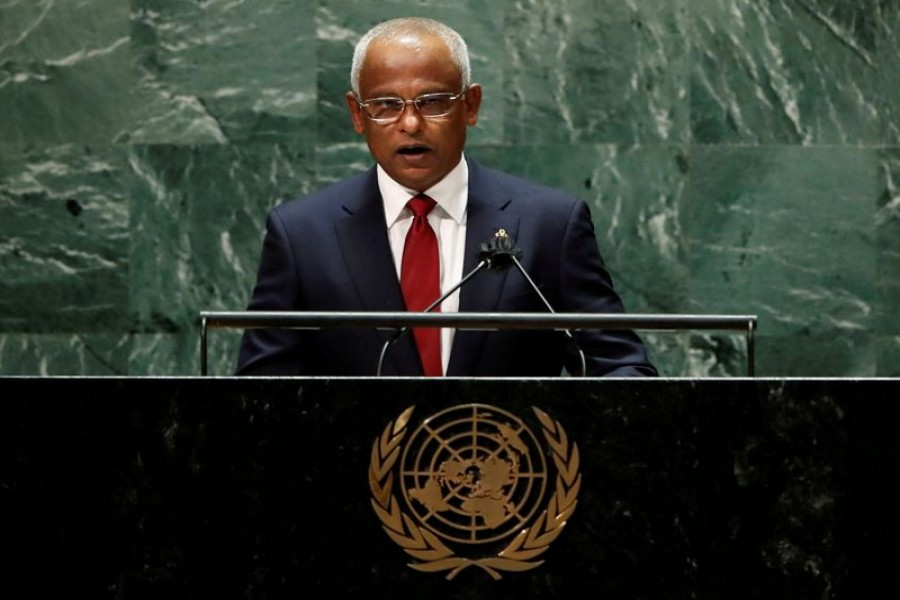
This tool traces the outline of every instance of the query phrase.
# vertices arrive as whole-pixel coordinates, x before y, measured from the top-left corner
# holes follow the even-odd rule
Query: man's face
[[[347,101],[355,131],[364,136],[373,157],[395,181],[412,190],[425,191],[439,181],[458,164],[466,139],[467,127],[475,125],[481,100],[481,87],[473,83],[464,95],[454,102],[450,114],[434,118],[423,118],[413,104],[407,104],[398,121],[384,124],[370,120],[357,103],[352,92],[348,92]],[[461,74],[451,59],[449,51],[439,37],[420,37],[372,43],[360,72],[359,89],[361,101],[382,97],[415,98],[424,94],[449,92],[455,94],[461,91]]]

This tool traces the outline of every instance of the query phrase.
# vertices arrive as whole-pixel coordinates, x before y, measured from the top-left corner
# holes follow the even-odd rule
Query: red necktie
[[[407,205],[414,214],[413,222],[406,237],[401,266],[401,286],[407,310],[415,312],[422,311],[440,297],[439,260],[437,238],[427,219],[428,214],[437,203],[423,193],[412,198]],[[442,376],[442,366],[439,327],[413,328],[425,376]],[[439,312],[439,306],[432,311]]]

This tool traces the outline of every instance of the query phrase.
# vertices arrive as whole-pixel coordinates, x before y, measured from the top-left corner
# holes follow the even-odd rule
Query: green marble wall
[[[8,0],[0,4],[0,375],[198,375],[200,310],[242,310],[250,294],[267,208],[368,166],[367,150],[350,128],[343,101],[353,43],[366,28],[383,17],[429,15],[456,26],[470,42],[475,79],[485,85],[485,109],[468,151],[482,161],[579,194],[593,205],[598,239],[629,310],[636,313],[733,313],[758,315],[757,371],[766,376],[900,376],[900,5],[886,0],[567,0],[439,1],[165,0]],[[719,376],[744,374],[743,338],[725,332],[645,332],[655,359],[666,376]],[[211,372],[230,374],[238,332],[214,331],[210,338]]]

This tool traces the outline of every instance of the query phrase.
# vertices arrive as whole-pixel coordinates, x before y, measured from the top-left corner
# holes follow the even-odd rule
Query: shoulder
[[[524,177],[481,165],[470,158],[469,162],[470,176],[470,187],[480,196],[506,205],[511,209],[542,215],[553,214],[568,216],[585,210],[587,206],[585,202],[575,195],[565,190],[530,180]]]
[[[335,217],[346,213],[345,209],[361,202],[373,194],[378,194],[377,182],[374,168],[361,173],[329,184],[311,193],[295,197],[280,204],[270,210],[270,217],[275,216],[284,221],[292,221],[296,219],[311,219],[317,216],[324,217]]]

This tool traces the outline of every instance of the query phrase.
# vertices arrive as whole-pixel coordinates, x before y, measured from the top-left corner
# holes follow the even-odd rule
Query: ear
[[[477,123],[478,115],[480,109],[482,98],[482,85],[473,82],[467,89],[463,98],[465,103],[466,121],[468,126],[473,126]]]
[[[345,96],[348,107],[355,132],[359,134],[364,134],[366,122],[366,117],[356,100],[356,96],[353,91],[348,91]]]

